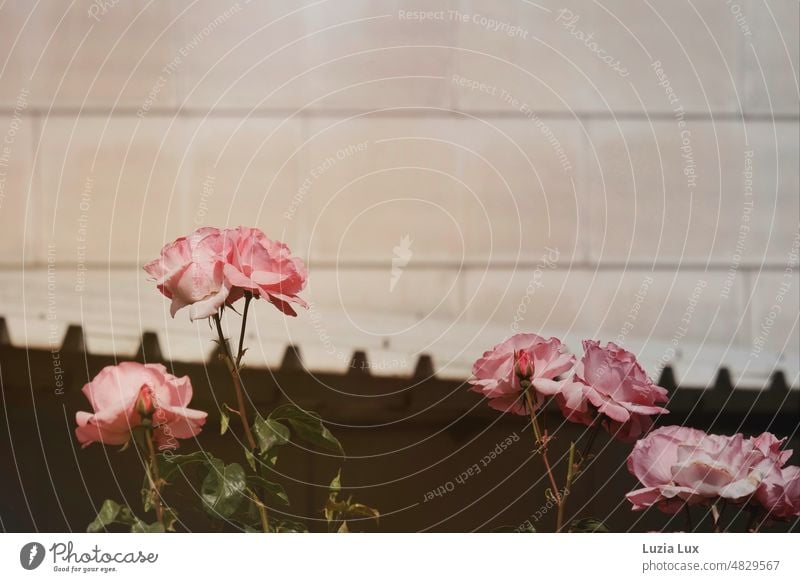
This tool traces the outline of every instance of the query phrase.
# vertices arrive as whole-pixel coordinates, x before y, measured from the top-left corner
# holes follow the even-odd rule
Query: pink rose
[[[800,516],[800,466],[788,466],[771,473],[764,479],[756,493],[755,498],[767,511],[771,518],[790,518]]]
[[[229,229],[224,232],[232,244],[232,253],[224,268],[224,275],[232,288],[229,303],[242,297],[245,291],[250,291],[257,297],[263,297],[272,303],[285,314],[295,317],[296,313],[290,304],[294,303],[307,309],[307,303],[296,295],[306,286],[307,273],[304,263],[298,258],[292,256],[289,248],[283,243],[271,240],[259,229],[239,226],[235,229]]]
[[[107,366],[90,382],[83,387],[83,392],[91,403],[94,413],[80,412],[76,413],[76,436],[84,448],[95,441],[111,445],[125,444],[130,440],[132,429],[142,424],[143,418],[150,418],[154,429],[154,438],[161,449],[178,447],[177,439],[196,437],[205,422],[208,413],[187,408],[192,396],[192,387],[188,377],[178,378],[168,373],[162,364],[142,364],[134,362],[124,362],[116,366]]]
[[[751,437],[752,444],[762,452],[764,456],[768,457],[781,467],[789,460],[793,452],[792,450],[781,450],[787,439],[779,439],[771,433],[766,432],[756,437]]]
[[[170,311],[173,318],[178,310],[186,306],[190,306],[190,320],[206,318],[216,313],[228,299],[229,287],[225,282],[223,274],[225,253],[225,240],[221,232],[216,228],[204,227],[195,231],[187,237],[182,237],[164,247],[159,258],[146,264],[143,269],[156,281],[159,291],[172,300]]]
[[[556,394],[560,389],[561,383],[555,378],[571,369],[574,364],[575,359],[557,338],[545,339],[535,334],[520,333],[513,336],[486,352],[475,362],[473,369],[472,390],[480,393],[489,399],[489,406],[497,410],[524,415],[529,413],[524,401],[521,378],[529,381],[534,390],[537,404],[541,404],[545,396]]]
[[[782,449],[787,439],[779,439],[773,434],[767,432],[751,439],[753,445],[771,462],[771,467],[755,494],[755,498],[767,511],[771,518],[788,518],[800,516],[800,467],[794,466],[784,467],[794,451]]]
[[[629,493],[627,497],[633,505],[633,510],[640,510],[655,504],[666,513],[674,513],[682,507],[684,500],[678,494],[683,493],[685,498],[692,499],[693,489],[681,489],[673,483],[672,468],[678,463],[678,446],[683,445],[694,447],[707,436],[703,431],[681,426],[666,426],[653,431],[645,438],[637,442],[627,460],[628,469],[645,487]]]
[[[557,399],[565,417],[575,422],[590,425],[598,414],[602,415],[601,422],[619,440],[631,442],[649,430],[652,423],[650,416],[669,412],[656,404],[668,401],[667,390],[654,384],[641,367],[632,353],[610,342],[604,348],[595,340],[584,340],[584,355],[571,381],[565,382]]]
[[[733,436],[708,435],[700,431],[683,427],[671,426],[655,430],[645,438],[637,442],[627,462],[629,471],[646,487],[628,493],[627,497],[636,511],[656,504],[664,512],[675,513],[684,503],[693,504],[707,502],[722,498],[735,502],[744,500],[754,494],[764,480],[775,467],[775,461],[764,454],[756,445],[753,439],[745,440],[741,433]]]

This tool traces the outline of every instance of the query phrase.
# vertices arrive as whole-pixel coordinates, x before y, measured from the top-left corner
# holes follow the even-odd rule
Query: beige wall
[[[286,241],[310,263],[312,313],[286,323],[264,305],[253,333],[261,348],[250,353],[251,362],[276,362],[287,339],[298,342],[313,367],[341,367],[352,348],[366,348],[380,373],[400,373],[412,367],[417,352],[432,352],[443,374],[463,375],[484,348],[512,332],[515,316],[521,329],[566,336],[576,351],[580,337],[620,338],[643,354],[651,370],[670,361],[686,382],[706,383],[722,363],[747,385],[758,386],[777,368],[798,385],[798,219],[800,214],[798,80],[798,2],[745,0],[459,1],[126,1],[43,2],[6,1],[0,9],[0,227],[2,238],[0,312],[8,317],[14,342],[46,343],[72,321],[86,325],[90,346],[104,351],[131,351],[142,328],[160,331],[166,351],[179,358],[199,358],[210,349],[204,327],[166,320],[163,304],[138,268],[166,242],[200,224],[253,224]],[[438,11],[420,21],[416,10]]]

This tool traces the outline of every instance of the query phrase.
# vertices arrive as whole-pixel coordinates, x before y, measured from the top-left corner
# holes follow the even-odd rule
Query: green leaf
[[[237,463],[226,465],[220,459],[212,459],[209,463],[210,469],[201,486],[201,494],[207,512],[214,517],[228,518],[236,511],[245,497],[244,493],[246,488],[246,477],[244,469]]]
[[[157,455],[157,461],[159,469],[159,475],[163,485],[169,482],[172,477],[178,472],[182,472],[185,467],[191,464],[205,464],[210,461],[213,457],[206,453],[199,451],[193,453],[183,455],[171,453]],[[147,474],[145,474],[143,480],[141,494],[144,511],[151,511],[154,507],[154,494]]]
[[[154,492],[150,485],[148,475],[145,475],[143,485],[141,491],[141,498],[144,511],[147,512],[155,508],[154,501]]]
[[[374,519],[377,523],[380,517],[380,513],[378,510],[360,503],[348,503],[347,512],[348,517],[360,517]]]
[[[594,518],[583,518],[585,519],[576,520],[571,523],[569,531],[571,533],[609,533],[610,531],[601,520]]]
[[[268,419],[258,416],[253,425],[253,430],[257,439],[259,448],[259,452],[262,456],[275,446],[286,444],[290,438],[290,432],[287,426],[270,418]]]
[[[335,499],[341,489],[341,469],[339,469],[336,475],[330,483],[329,488],[329,498]]]
[[[137,519],[135,523],[131,527],[131,533],[164,533],[165,529],[160,523],[156,522],[149,524]]]
[[[288,520],[278,522],[273,524],[273,528],[275,532],[280,533],[307,533],[308,531],[307,526],[301,523]]]
[[[258,475],[248,475],[246,479],[249,486],[258,494],[263,491],[272,501],[276,501],[280,504],[288,506],[289,504],[289,499],[283,487],[279,484],[268,480]]]
[[[305,411],[294,405],[288,404],[276,408],[268,417],[273,420],[279,420],[287,422],[300,438],[308,443],[339,454],[344,455],[343,448],[338,440],[323,424],[318,414],[309,411]]]
[[[119,523],[118,518],[123,509],[123,506],[107,498],[103,503],[97,515],[87,528],[87,533],[97,533],[102,531],[108,526],[115,523]],[[129,510],[126,506],[125,508],[129,513]]]
[[[225,410],[221,410],[220,413],[221,414],[220,421],[220,435],[224,435],[227,431],[229,427],[230,420],[230,416],[228,414]]]
[[[373,519],[378,523],[380,515],[379,511],[363,504],[357,503],[351,503],[350,498],[346,501],[336,501],[330,498],[326,503],[324,510],[326,520],[329,524],[335,521],[343,520],[356,517]]]
[[[124,506],[117,503],[112,500],[106,499],[102,505],[95,519],[91,522],[87,528],[87,533],[97,533],[106,530],[108,526],[116,524],[130,526],[130,532],[137,533],[162,532],[165,530],[160,523],[147,524],[134,515],[128,506]]]
[[[204,464],[217,460],[211,455],[202,451],[197,451],[190,454],[160,454],[157,456],[160,476],[162,480],[167,481],[178,471],[182,471],[188,465],[197,463]]]
[[[323,510],[325,518],[329,525],[330,525],[335,518],[336,508],[338,504],[337,499],[341,489],[341,469],[339,469],[336,475],[332,480],[329,486],[329,496],[327,501]]]

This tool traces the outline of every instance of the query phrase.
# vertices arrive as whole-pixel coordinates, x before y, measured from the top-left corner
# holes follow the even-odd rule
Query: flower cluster
[[[86,531],[96,532],[122,526],[133,532],[177,531],[178,511],[165,497],[171,480],[184,465],[191,464],[193,477],[199,474],[203,482],[195,484],[196,497],[209,517],[246,531],[276,532],[307,531],[306,525],[270,512],[272,506],[289,507],[289,499],[282,485],[272,480],[279,448],[286,444],[299,442],[345,456],[340,442],[323,423],[319,414],[285,403],[268,411],[257,408],[246,392],[241,375],[249,302],[263,297],[286,315],[297,316],[292,304],[308,307],[298,295],[306,285],[307,268],[283,243],[269,239],[260,229],[246,227],[223,229],[204,227],[163,247],[159,258],[146,264],[144,270],[156,281],[159,291],[171,300],[171,315],[188,305],[191,320],[212,318],[216,331],[220,361],[225,363],[235,395],[237,409],[220,402],[220,435],[235,433],[236,442],[243,447],[238,461],[229,462],[202,449],[186,454],[175,454],[179,439],[196,438],[206,422],[208,413],[188,408],[193,395],[190,378],[171,375],[163,365],[128,362],[106,367],[82,389],[94,412],[76,412],[76,438],[85,447],[94,442],[127,447],[133,440],[143,462],[145,480],[141,492],[141,510],[155,513],[155,522],[141,516],[128,504],[106,499]],[[340,500],[341,476],[333,478],[324,514],[330,531],[349,532],[348,520],[380,517],[378,510],[353,501],[351,496]],[[241,314],[238,348],[235,352],[222,326],[223,309],[244,297],[246,302]],[[238,418],[231,427],[231,411]]]
[[[727,436],[708,434],[700,430],[678,426],[667,426],[655,430],[636,444],[627,462],[628,470],[645,486],[627,494],[635,511],[654,506],[667,513],[675,513],[685,505],[711,504],[721,499],[732,503],[753,502],[760,504],[767,515],[773,518],[784,518],[800,516],[800,466],[784,466],[792,454],[792,450],[781,450],[786,439],[780,440],[770,433],[745,439],[742,434]]]
[[[291,304],[308,307],[298,295],[306,285],[307,271],[302,261],[294,256],[284,243],[271,240],[259,229],[241,226],[233,229],[202,228],[163,247],[160,257],[146,264],[143,268],[152,278],[163,295],[172,300],[170,309],[172,316],[183,307],[190,306],[190,320],[202,319],[214,315],[225,305],[230,305],[250,292],[254,297],[268,300],[284,313],[293,316],[297,315]]]
[[[526,402],[526,391],[531,389],[530,402],[534,408],[541,406],[546,397],[553,396],[567,420],[588,425],[598,423],[620,440],[627,442],[632,441],[648,431],[652,423],[652,416],[669,411],[658,405],[667,401],[667,390],[653,383],[631,353],[610,341],[604,348],[598,341],[589,340],[583,341],[584,355],[576,367],[575,356],[569,354],[560,340],[556,338],[545,339],[533,333],[521,333],[515,335],[488,351],[473,366],[472,389],[489,398],[489,406],[498,410],[524,415],[532,412]],[[574,368],[572,375],[560,378]]]

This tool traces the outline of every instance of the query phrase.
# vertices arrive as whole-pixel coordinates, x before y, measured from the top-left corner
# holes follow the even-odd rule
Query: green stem
[[[762,512],[755,508],[751,508],[751,516],[748,522],[746,530],[749,533],[757,533],[763,525],[767,518],[767,513],[763,511],[763,519],[761,519]]]
[[[239,342],[238,353],[236,359],[236,366],[238,370],[241,365],[241,361],[245,352],[244,347],[244,341],[247,322],[248,309],[253,296],[249,290],[244,292],[245,303],[243,311]]]
[[[688,503],[684,503],[685,519],[685,525],[687,532],[692,533],[694,528],[693,527],[693,522],[690,507]]]
[[[247,309],[251,295],[246,295],[246,301],[240,338],[239,352],[235,360],[232,354],[229,345],[224,335],[218,313],[213,316],[218,335],[219,344],[223,351],[223,358],[231,376],[237,398],[238,414],[242,423],[245,436],[251,451],[256,452],[257,444],[250,428],[245,405],[244,394],[237,362],[241,360],[243,353],[243,340],[245,332]],[[256,504],[264,533],[269,532],[267,509],[259,500]]]
[[[598,435],[601,431],[602,427],[599,420],[601,416],[597,416],[592,422],[590,429],[590,433],[589,438],[581,455],[580,462],[581,464],[584,460],[588,459],[592,448]]]
[[[556,532],[560,532],[563,526],[566,504],[567,499],[571,492],[572,483],[575,473],[575,443],[571,442],[570,444],[566,482],[563,492],[559,499],[557,514],[557,519]]]
[[[251,451],[257,450],[257,445],[250,428],[247,416],[243,391],[241,380],[235,361],[231,353],[230,348],[223,332],[219,315],[215,314],[213,317],[215,322],[220,346],[223,351],[223,358],[229,371],[234,387],[236,395],[238,408],[238,414],[243,425],[245,436]]]
[[[153,440],[153,433],[152,428],[147,428],[145,438],[148,449],[149,457],[149,467],[147,472],[152,492],[152,498],[156,513],[158,523],[164,526],[163,513],[163,508],[160,491],[161,483],[159,468]]]
[[[254,502],[258,510],[261,524],[264,533],[269,533],[268,510],[266,506],[262,502],[258,495],[258,491],[254,491],[247,489],[252,493],[255,498]]]
[[[547,453],[547,435],[541,431],[530,391],[530,389],[525,389],[525,395],[537,446],[542,458],[550,483],[552,492],[559,508],[562,501],[562,497],[557,486]]]

